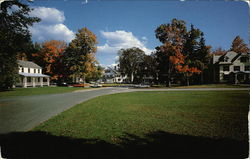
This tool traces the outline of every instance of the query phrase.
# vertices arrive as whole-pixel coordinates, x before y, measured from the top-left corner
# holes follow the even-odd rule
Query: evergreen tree
[[[39,21],[39,19],[35,17],[29,17],[29,13],[31,10],[27,4],[23,4],[18,0],[11,1],[5,1],[1,3],[0,14],[0,62],[1,60],[0,67],[0,89],[7,89],[11,88],[16,81],[18,76],[17,57],[18,52],[24,52],[31,43],[30,33],[28,29],[29,26],[32,26],[32,24]],[[18,9],[13,10],[11,7],[15,5]]]

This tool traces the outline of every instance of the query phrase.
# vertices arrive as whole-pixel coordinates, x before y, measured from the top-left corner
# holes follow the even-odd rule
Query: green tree
[[[17,60],[17,54],[20,52],[25,52],[27,48],[27,45],[31,44],[30,31],[29,33],[28,27],[34,23],[39,22],[39,18],[33,17],[28,17],[31,10],[27,4],[22,3],[18,0],[14,0],[12,1],[5,1],[1,3],[0,14],[0,62],[1,60],[0,67],[0,89],[7,89],[11,88],[16,81],[18,76],[17,71],[18,73]],[[17,9],[12,9],[13,6],[16,6]]]
[[[144,60],[145,53],[141,49],[134,47],[133,48],[123,49],[119,50],[118,54],[119,56],[119,68],[122,75],[126,75],[130,78],[130,82],[133,83],[134,83],[134,78],[141,79],[140,74],[141,68],[143,64]]]
[[[145,82],[146,81],[151,83],[156,81],[157,75],[156,61],[156,57],[155,54],[151,53],[151,55],[146,55],[145,54],[144,59],[141,69],[142,69],[140,78],[145,79],[141,82]]]
[[[99,65],[95,65],[97,66],[94,66],[92,71],[86,76],[86,81],[95,81],[95,82],[100,79],[102,78],[104,72],[104,68]]]
[[[208,71],[208,67],[211,59],[210,53],[211,51],[211,46],[209,46],[205,44],[205,40],[203,32],[201,32],[201,34],[200,38],[196,52],[197,58],[194,64],[194,66],[200,70],[201,72],[199,77],[200,79],[200,83],[203,84],[204,82],[204,77],[205,71]]]
[[[240,38],[240,36],[236,36],[232,43],[230,50],[231,51],[233,51],[237,53],[249,53],[250,50],[249,49],[247,45],[248,44],[245,44],[243,39]]]
[[[191,76],[186,76],[186,81],[188,86],[189,81],[189,77],[193,76],[193,74],[195,78],[193,78],[194,82],[197,82],[197,78],[199,82],[199,83],[203,83],[203,71],[206,69],[209,62],[209,58],[210,48],[205,44],[205,40],[203,32],[202,32],[198,29],[194,28],[194,27],[192,24],[190,31],[187,33],[186,37],[186,41],[183,50],[183,54],[186,56],[185,63],[190,68],[197,68],[192,70],[196,72],[190,72],[189,70],[189,75]]]
[[[96,62],[95,57],[97,40],[95,34],[94,34],[89,30],[85,27],[85,28],[80,29],[76,35],[75,39],[72,40],[67,48],[65,52],[65,68],[66,66],[68,68],[67,73],[74,81],[76,78],[82,78],[85,82],[85,78],[92,70],[93,72],[94,68]]]

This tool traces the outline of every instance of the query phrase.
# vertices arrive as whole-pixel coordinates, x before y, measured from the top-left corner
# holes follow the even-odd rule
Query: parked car
[[[98,88],[103,86],[102,85],[97,83],[94,84],[90,87],[94,88]]]
[[[69,84],[65,82],[61,82],[56,84],[58,85],[56,86],[69,86]]]

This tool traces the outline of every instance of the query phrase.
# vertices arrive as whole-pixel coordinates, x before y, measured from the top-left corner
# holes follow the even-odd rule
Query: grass
[[[77,90],[85,89],[87,88],[82,88],[66,87],[37,87],[33,88],[34,87],[30,88],[15,88],[9,91],[6,91],[0,92],[0,97],[4,97],[19,96],[29,96],[34,95],[51,94],[62,93],[71,92]]]
[[[248,112],[249,96],[248,91],[190,91],[188,92],[140,92],[124,93],[102,96],[95,98],[83,103],[79,104],[72,108],[52,118],[31,130],[34,131],[44,131],[56,136],[66,136],[74,138],[95,139],[103,140],[112,143],[119,143],[121,138],[126,137],[127,133],[142,137],[148,133],[159,131],[167,132],[171,134],[205,137],[216,139],[219,138],[228,138],[240,141],[248,141],[248,122],[247,118]]]
[[[192,85],[188,86],[172,85],[171,89],[172,88],[181,88],[179,89],[188,88],[249,88],[250,86],[249,84],[241,84],[237,85],[229,84],[205,84],[203,85]],[[154,85],[150,88],[169,88],[164,85]]]
[[[227,84],[209,84],[205,85],[198,85],[182,86],[176,86],[176,88],[248,88],[250,87],[249,83],[248,85],[246,84],[237,85]]]

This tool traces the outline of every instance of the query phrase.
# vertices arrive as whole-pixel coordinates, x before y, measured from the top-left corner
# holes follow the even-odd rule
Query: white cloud
[[[33,16],[38,17],[42,19],[42,23],[47,23],[52,24],[63,23],[65,20],[64,12],[58,10],[54,8],[38,7],[36,7],[31,13],[30,15]]]
[[[121,30],[116,30],[118,31],[110,32],[101,31],[101,35],[105,40],[106,38],[106,42],[104,45],[100,46],[98,46],[98,52],[105,53],[116,54],[120,49],[124,48],[124,49],[133,47],[137,47],[144,51],[147,54],[149,54],[153,51],[146,47],[144,42],[141,41],[136,37],[131,33],[133,32],[128,32]],[[147,39],[146,37],[142,37],[142,40],[146,41]]]
[[[41,22],[34,24],[30,29],[31,32],[34,39],[38,41],[51,40],[63,40],[67,42],[70,42],[74,37],[75,36],[73,31],[71,30],[66,26],[63,23],[65,20],[64,12],[60,11],[55,8],[37,7],[36,6],[32,12],[31,12],[30,16],[33,16],[41,18]]]

